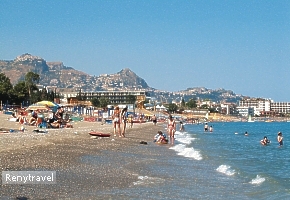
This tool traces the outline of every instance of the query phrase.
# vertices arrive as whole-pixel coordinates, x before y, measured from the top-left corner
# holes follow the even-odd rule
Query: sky
[[[184,90],[191,87],[205,87],[211,89],[223,88],[250,97],[270,98],[276,102],[290,102],[290,0],[284,0],[146,0],[94,0],[80,1],[58,0],[0,0],[0,60],[14,60],[17,56],[27,53],[40,57],[48,62],[61,61],[65,65],[87,73],[91,75],[110,74],[116,73],[125,68],[129,68],[146,81],[149,86],[160,90],[175,91]]]

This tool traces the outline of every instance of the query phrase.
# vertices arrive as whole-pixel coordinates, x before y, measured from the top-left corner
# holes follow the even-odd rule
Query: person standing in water
[[[280,147],[283,146],[283,139],[282,132],[278,132],[277,140],[279,144]]]
[[[206,122],[204,126],[204,131],[207,132],[208,132],[208,124]]]
[[[174,134],[176,130],[176,125],[175,121],[172,116],[173,115],[169,115],[169,117],[167,127],[168,133],[170,138],[174,139]]]
[[[210,133],[211,132],[213,132],[213,127],[211,125],[209,128]]]
[[[180,130],[181,132],[185,131],[184,125],[183,122],[180,121]]]

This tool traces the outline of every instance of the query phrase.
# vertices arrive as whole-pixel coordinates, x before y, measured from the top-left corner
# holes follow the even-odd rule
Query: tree
[[[178,108],[179,107],[175,104],[172,103],[168,104],[168,111],[171,113],[176,112]]]
[[[40,80],[40,78],[39,74],[37,74],[33,72],[28,72],[25,76],[25,84],[28,90],[29,96],[30,98],[32,97],[31,94],[32,96],[32,91],[37,90],[39,89],[36,86],[36,84],[38,84]],[[32,99],[29,99],[31,100],[32,100]]]
[[[185,108],[183,107],[185,107],[185,102],[183,98],[182,97],[181,107]]]
[[[204,104],[199,107],[202,109],[208,109],[208,105],[206,104]]]
[[[19,104],[23,102],[24,101],[28,101],[29,99],[29,93],[24,81],[21,81],[17,83],[13,88],[13,94],[14,98],[13,99],[14,103]]]
[[[99,107],[100,106],[100,102],[97,98],[93,98],[91,101],[92,105],[95,107]]]
[[[8,101],[9,100],[10,100],[11,95],[13,91],[13,86],[10,81],[10,80],[4,73],[0,73],[0,92],[1,100],[4,102]]]
[[[186,104],[187,107],[191,109],[194,108],[198,107],[197,106],[196,101],[194,99],[190,99]]]
[[[100,107],[104,108],[107,107],[107,106],[110,102],[108,98],[102,97],[101,96],[99,100],[100,103]]]
[[[87,93],[82,93],[81,90],[82,89],[80,89],[77,96],[76,97],[78,101],[85,101],[87,98]]]
[[[42,97],[42,92],[38,90],[39,89],[35,86],[36,87],[32,87],[32,91],[33,91],[30,96],[30,99],[31,103],[35,103],[39,101],[43,100]]]

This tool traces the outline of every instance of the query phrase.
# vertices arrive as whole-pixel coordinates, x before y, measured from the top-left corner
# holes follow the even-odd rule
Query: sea
[[[158,160],[150,164],[141,166],[137,175],[137,181],[133,182],[129,188],[112,190],[108,193],[98,193],[98,196],[122,199],[233,199],[290,199],[290,142],[288,143],[290,135],[290,123],[284,122],[213,122],[209,122],[208,125],[213,127],[213,132],[204,132],[204,124],[186,124],[184,132],[177,131],[175,137],[175,141],[169,142],[172,144],[156,146],[156,149],[165,155],[158,158],[150,156],[141,159]],[[283,133],[284,143],[282,147],[278,146],[277,135],[279,131]],[[271,142],[268,146],[261,145],[260,142],[266,135]],[[248,132],[248,137],[243,133]],[[164,124],[164,132],[166,128]]]
[[[176,138],[173,144],[163,146],[161,151],[171,151],[172,155],[169,157],[162,158],[147,170],[147,174],[139,174],[138,181],[134,182],[132,187],[123,192],[134,199],[133,193],[141,194],[150,199],[260,199],[290,199],[290,141],[288,145],[290,134],[290,123],[284,122],[272,122],[268,123],[262,122],[215,122],[208,125],[213,127],[213,132],[204,132],[203,124],[186,124],[184,132],[177,131],[175,136]],[[284,144],[282,147],[278,146],[277,134],[280,130],[283,134]],[[261,145],[260,142],[266,135],[271,142],[268,146]],[[243,133],[248,132],[248,137]]]

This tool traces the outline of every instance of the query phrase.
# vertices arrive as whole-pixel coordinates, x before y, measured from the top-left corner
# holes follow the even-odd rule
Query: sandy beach
[[[150,155],[159,156],[164,146],[158,146],[152,142],[154,136],[158,130],[164,129],[162,123],[155,126],[151,123],[134,124],[133,128],[128,128],[125,138],[114,137],[93,139],[88,133],[91,129],[105,133],[113,133],[112,123],[103,125],[99,122],[87,122],[83,121],[73,123],[74,128],[50,129],[46,129],[48,133],[36,133],[32,131],[36,128],[32,126],[26,126],[25,133],[19,133],[15,132],[4,134],[0,134],[0,165],[1,171],[56,171],[56,184],[45,185],[17,184],[12,185],[6,184],[2,184],[0,188],[1,199],[90,199],[105,199],[115,198],[114,194],[110,193],[111,189],[126,188],[131,187],[134,182],[138,181],[138,175],[142,170],[142,165],[146,165],[155,160],[147,160],[145,155]],[[21,126],[18,123],[7,120],[8,115],[0,114],[1,128],[6,128],[16,130]],[[146,141],[148,145],[140,144],[141,141]],[[118,196],[118,199],[126,199],[126,197]]]

